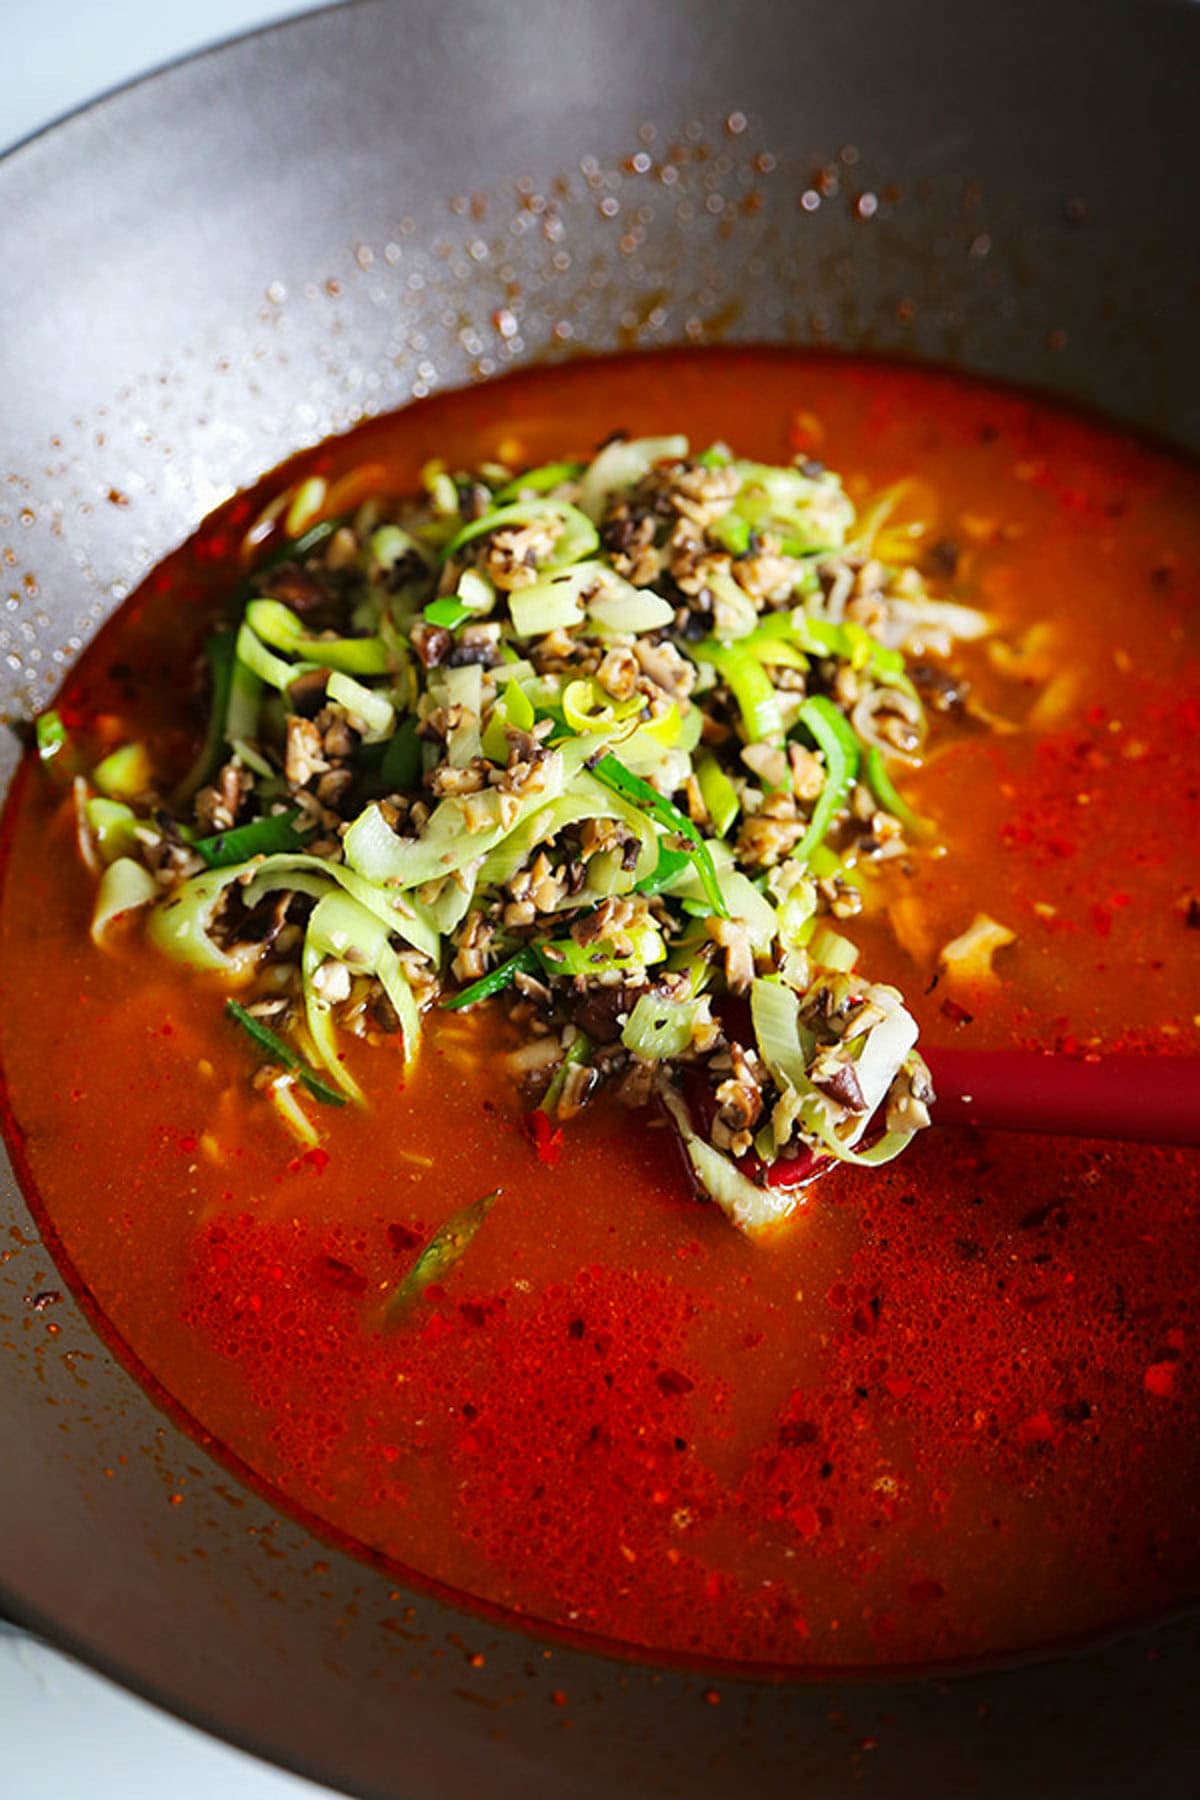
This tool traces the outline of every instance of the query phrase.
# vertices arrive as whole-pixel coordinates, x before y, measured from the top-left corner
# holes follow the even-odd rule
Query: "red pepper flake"
[[[901,1399],[907,1396],[913,1387],[910,1378],[900,1375],[891,1375],[884,1378],[883,1385],[891,1397]]]
[[[819,1535],[821,1528],[821,1521],[817,1509],[809,1504],[801,1504],[790,1510],[789,1521],[800,1536],[807,1541]]]
[[[323,1174],[330,1161],[330,1154],[323,1148],[318,1146],[310,1149],[303,1153],[301,1160],[310,1167],[318,1174]]]
[[[396,1222],[387,1225],[387,1235],[390,1248],[397,1254],[402,1254],[415,1248],[423,1242],[426,1235],[425,1231],[419,1227]]]
[[[910,1582],[908,1589],[908,1598],[915,1605],[928,1604],[939,1601],[945,1597],[945,1589],[940,1583],[930,1577],[922,1577]]]
[[[1028,1417],[1018,1426],[1016,1434],[1018,1442],[1024,1446],[1053,1443],[1057,1436],[1057,1429],[1048,1412],[1041,1411]]]
[[[1112,921],[1111,913],[1107,907],[1099,903],[1094,903],[1091,908],[1091,918],[1094,930],[1103,937],[1108,937],[1111,932]]]
[[[523,1122],[526,1131],[535,1149],[539,1162],[550,1168],[556,1167],[561,1157],[564,1139],[562,1127],[553,1128],[547,1114],[540,1108],[525,1115]]]
[[[1149,1365],[1144,1372],[1144,1388],[1147,1393],[1157,1398],[1167,1399],[1172,1397],[1175,1389],[1177,1366],[1174,1361],[1164,1361]]]
[[[964,1007],[952,999],[947,997],[941,1003],[940,1012],[950,1022],[957,1027],[963,1027],[973,1022],[973,1015]]]
[[[708,1688],[703,1692],[701,1697],[704,1703],[709,1706],[716,1706],[720,1704],[721,1700],[721,1696],[719,1690],[712,1688]]]

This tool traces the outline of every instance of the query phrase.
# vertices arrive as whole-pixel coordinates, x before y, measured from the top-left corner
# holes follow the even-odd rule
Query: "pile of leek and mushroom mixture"
[[[873,865],[937,849],[895,785],[922,757],[929,710],[947,709],[954,642],[985,635],[989,619],[946,595],[948,576],[925,575],[885,525],[894,494],[857,514],[838,476],[810,460],[770,467],[676,437],[608,441],[590,461],[458,471],[429,463],[419,497],[373,496],[340,517],[320,477],[297,482],[248,536],[239,618],[207,640],[211,722],[191,773],[171,788],[140,743],[123,743],[74,783],[81,848],[99,877],[93,936],[115,949],[114,920],[142,908],[147,938],[166,958],[218,978],[228,1012],[263,1052],[255,1085],[301,1142],[316,1144],[323,1105],[366,1103],[344,1055],[349,1034],[413,1063],[427,1010],[503,1006],[522,1040],[510,1063],[542,1151],[597,1094],[665,1109],[681,1139],[696,1188],[752,1233],[789,1214],[805,1180],[832,1160],[873,1166],[895,1156],[928,1121],[932,1089],[901,994],[859,970],[852,922],[870,900]],[[58,714],[37,722],[42,757],[66,763],[71,749]]]

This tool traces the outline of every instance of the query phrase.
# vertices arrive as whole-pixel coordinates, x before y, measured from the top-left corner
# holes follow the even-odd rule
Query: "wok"
[[[1200,447],[1200,401],[1192,320],[1200,268],[1194,201],[1200,148],[1193,117],[1200,9],[1183,4],[1048,0],[954,9],[941,0],[738,1],[376,3],[314,14],[177,66],[100,103],[16,151],[0,169],[0,291],[5,395],[0,481],[3,701],[11,717],[43,702],[83,639],[218,498],[302,445],[424,392],[577,350],[737,339],[873,348],[930,357],[1073,396],[1186,446]],[[278,1761],[363,1796],[698,1794],[1123,1794],[1133,1780],[1166,1796],[1188,1792],[1200,1742],[1200,1634],[1194,1617],[1008,1670],[921,1679],[770,1684],[726,1671],[667,1669],[539,1636],[355,1560],[250,1489],[203,1435],[165,1411],[95,1327],[83,1292],[53,1310],[54,1335],[31,1298],[61,1280],[6,1164],[0,1197],[0,1578],[9,1611],[166,1706]]]

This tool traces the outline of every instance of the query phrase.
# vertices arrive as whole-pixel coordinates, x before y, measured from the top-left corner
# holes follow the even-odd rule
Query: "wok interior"
[[[1195,449],[1200,437],[1186,298],[1199,270],[1195,230],[1147,175],[1197,157],[1185,107],[1196,20],[1184,7],[1093,4],[1084,40],[1074,6],[1019,4],[947,29],[938,7],[744,5],[737,10],[526,7],[515,23],[471,2],[452,11],[366,5],[302,20],[138,87],[19,152],[1,172],[0,303],[12,355],[0,521],[8,601],[0,623],[6,712],[27,717],[95,626],[219,499],[299,447],[409,399],[550,354],[713,341],[797,342],[915,354],[1053,389]],[[998,1794],[1035,1769],[1044,1791],[1118,1791],[1134,1761],[1179,1786],[1198,1652],[1189,1621],[1159,1630],[1152,1645],[1115,1646],[1032,1671],[902,1687],[744,1687],[685,1670],[647,1672],[539,1641],[393,1584],[277,1514],[146,1398],[73,1301],[54,1308],[52,1336],[27,1298],[61,1282],[14,1183],[5,1184],[2,1572],[12,1608],[188,1714],[358,1792],[427,1792],[485,1777],[497,1793],[724,1791],[738,1768],[764,1793],[849,1787],[880,1740],[899,1783],[976,1774]],[[1120,92],[1123,134],[1096,130],[1096,95]]]

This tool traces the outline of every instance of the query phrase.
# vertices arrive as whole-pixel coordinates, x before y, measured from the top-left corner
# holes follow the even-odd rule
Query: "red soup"
[[[782,1224],[749,1236],[695,1190],[674,1126],[654,1105],[627,1108],[604,1080],[555,1119],[536,1022],[543,973],[466,1010],[428,1005],[418,1057],[406,1066],[395,1028],[343,1033],[337,1063],[366,1103],[310,1104],[292,1124],[263,1097],[264,1050],[223,1010],[230,983],[163,958],[133,910],[89,936],[96,879],[76,851],[91,775],[64,782],[46,737],[9,799],[0,932],[0,1024],[10,1143],[67,1263],[126,1347],[185,1411],[286,1503],[407,1571],[539,1622],[651,1652],[795,1667],[889,1666],[1008,1653],[1145,1617],[1200,1595],[1200,1395],[1196,1271],[1200,1157],[1190,1150],[931,1129],[885,1167],[838,1166],[795,1194]],[[56,715],[82,768],[136,738],[164,795],[194,758],[209,706],[200,650],[213,620],[241,614],[248,528],[269,549],[328,507],[414,491],[433,456],[427,489],[459,531],[482,504],[454,474],[483,468],[493,504],[503,472],[593,454],[612,433],[677,433],[819,479],[828,464],[861,517],[891,492],[874,555],[988,619],[987,632],[935,649],[920,690],[929,733],[895,778],[918,831],[854,880],[826,847],[823,927],[853,942],[872,978],[898,988],[925,1044],[1145,1053],[1199,1052],[1200,479],[1172,457],[1040,400],[942,374],[803,354],[729,351],[574,364],[422,403],[304,457],[221,511],[124,606],[67,680]],[[812,819],[776,805],[775,763],[741,761],[742,809],[791,828],[791,851]],[[847,785],[840,828],[878,852],[880,816]],[[820,662],[812,648],[773,670],[778,695],[800,701]],[[706,741],[741,755],[748,732],[732,703],[705,723]],[[787,774],[832,779],[834,751],[802,737]],[[981,915],[1001,928],[984,955],[957,965],[952,947]],[[737,527],[735,574],[788,546]],[[713,1142],[752,1179],[756,1152],[734,1124]],[[606,523],[604,542],[628,574],[638,552],[636,507],[624,538]],[[675,796],[711,842],[712,802],[683,786]],[[287,598],[301,615],[308,577],[295,544]],[[474,962],[459,933],[458,983],[496,966],[497,952]],[[711,949],[717,986],[738,987],[728,947]],[[698,481],[729,466],[719,453],[679,467]],[[236,794],[207,824],[231,831],[244,796]],[[270,930],[297,932],[286,896]],[[321,778],[290,766],[293,796]]]

